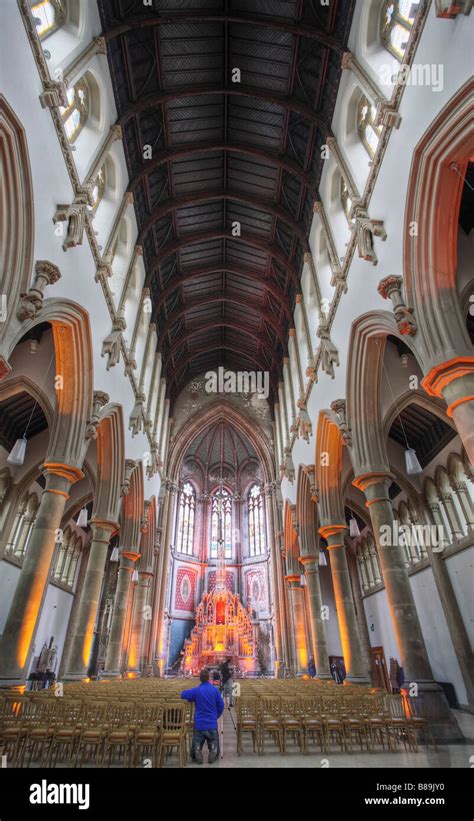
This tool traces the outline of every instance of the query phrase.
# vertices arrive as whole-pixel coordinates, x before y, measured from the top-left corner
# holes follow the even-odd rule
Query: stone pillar
[[[273,589],[273,606],[275,649],[277,659],[282,660],[282,647],[283,643],[282,638],[283,630],[281,612],[281,590],[278,581],[280,564],[279,559],[279,546],[276,534],[275,524],[273,514],[273,495],[275,491],[273,485],[266,485],[265,490],[266,517],[269,540],[270,554],[272,556],[271,567],[272,576],[271,585]]]
[[[117,525],[111,522],[91,520],[92,536],[87,567],[81,591],[75,630],[67,657],[63,679],[67,681],[83,679],[87,674],[91,656],[94,636],[94,629],[97,617],[108,549],[111,536],[117,529]]]
[[[356,615],[344,540],[346,529],[345,525],[322,526],[318,532],[327,540],[340,635],[346,672],[346,680],[353,683],[368,684],[370,680],[364,665],[362,647],[359,635]]]
[[[145,622],[147,618],[145,609],[147,600],[148,591],[153,574],[149,572],[139,571],[139,580],[135,588],[132,619],[132,625],[130,646],[128,658],[128,670],[136,674],[140,673],[142,668],[143,648],[143,643],[145,627]]]
[[[453,419],[470,461],[474,466],[474,357],[460,357],[433,367],[421,383],[429,395],[443,397],[447,405],[447,414]]]
[[[42,468],[46,481],[31,537],[8,616],[0,642],[0,687],[18,687],[24,683],[24,676],[45,590],[48,583],[50,569],[56,546],[56,531],[60,528],[71,485],[83,478],[82,472],[76,467],[58,463],[45,463]]]
[[[300,556],[299,560],[305,569],[305,574],[310,625],[311,625],[312,646],[316,669],[318,678],[324,679],[328,679],[332,678],[330,670],[324,622],[322,618],[322,603],[319,573],[319,561],[318,557],[310,556]]]
[[[390,476],[379,473],[370,473],[356,478],[352,484],[365,493],[383,576],[392,621],[405,677],[405,682],[401,690],[410,693],[410,685],[416,684],[417,693],[423,697],[424,708],[435,738],[446,741],[463,738],[455,719],[450,710],[442,689],[434,680],[417,612],[401,546],[397,544],[386,544],[387,539],[381,539],[381,528],[386,528],[390,533],[394,533],[394,517],[388,490],[392,480]]]
[[[128,607],[132,574],[134,569],[134,564],[139,554],[128,552],[121,552],[117,584],[114,601],[114,607],[104,670],[103,678],[113,678],[121,675],[120,664],[124,630]]]
[[[304,606],[304,591],[301,585],[301,576],[297,575],[291,575],[287,577],[289,604],[291,613],[294,653],[294,669],[297,676],[299,676],[307,673],[308,659],[305,623]]]

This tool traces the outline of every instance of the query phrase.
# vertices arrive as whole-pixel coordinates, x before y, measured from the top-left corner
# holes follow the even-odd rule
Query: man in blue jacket
[[[213,763],[219,756],[218,718],[222,715],[225,706],[218,689],[209,682],[209,671],[205,668],[200,674],[201,684],[195,688],[181,692],[181,698],[195,704],[194,728],[192,747],[193,756],[199,765],[203,763],[203,756],[202,749],[206,741],[209,752],[208,763]]]

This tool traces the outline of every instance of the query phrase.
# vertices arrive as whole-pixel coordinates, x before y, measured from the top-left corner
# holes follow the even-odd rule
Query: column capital
[[[319,557],[314,555],[300,555],[298,558],[299,562],[304,566],[306,572],[319,572]]]
[[[72,485],[84,478],[83,472],[77,467],[60,462],[45,462],[41,467],[42,473],[47,477],[56,476],[61,478],[68,482]]]
[[[430,369],[422,381],[422,385],[425,391],[431,396],[442,397],[445,389],[454,381],[474,374],[474,356],[460,356],[439,364]],[[448,408],[447,412],[450,417],[454,408],[463,402],[473,400],[473,395],[459,396]]]
[[[393,475],[388,472],[381,472],[373,471],[356,477],[352,482],[353,486],[365,493],[370,489],[381,485],[382,484],[386,486],[387,490],[394,479]]]
[[[328,545],[328,549],[339,546],[344,546],[344,536],[347,529],[347,525],[345,524],[325,525],[321,526],[318,531],[321,536],[327,540],[334,538],[334,537],[338,539],[338,544]]]

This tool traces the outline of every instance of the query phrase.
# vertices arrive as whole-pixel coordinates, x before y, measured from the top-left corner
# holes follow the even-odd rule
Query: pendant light
[[[409,444],[399,410],[385,366],[383,359],[382,360],[383,370],[396,408],[398,417],[406,445],[405,454],[405,462],[407,475],[420,475],[423,471],[416,454],[415,449],[411,448]]]
[[[115,547],[114,547],[111,553],[110,560],[110,561],[114,562],[118,562],[119,560],[119,551],[117,546]]]
[[[320,549],[318,562],[319,566],[327,566],[327,561],[326,556],[323,550],[321,550]]]
[[[356,519],[352,513],[351,516],[349,520],[349,533],[350,537],[358,537],[362,534],[360,534],[360,530]]]
[[[26,451],[27,440],[24,435],[22,438],[17,439],[7,459],[7,463],[14,465],[20,466],[24,464]]]
[[[25,460],[27,441],[26,436],[35,410],[37,405],[37,399],[35,399],[31,412],[22,437],[17,439],[7,458],[7,463],[16,466],[22,466]],[[40,389],[43,389],[54,359],[55,359],[55,355],[53,352],[49,365],[42,382]]]
[[[87,507],[83,507],[79,513],[78,517],[77,522],[78,527],[86,528],[88,525],[88,514]]]
[[[138,582],[139,578],[139,575],[137,570],[135,568],[132,573],[132,582]]]
[[[405,456],[406,470],[408,475],[420,475],[423,471],[416,454],[416,451],[413,449],[408,447],[405,451]]]

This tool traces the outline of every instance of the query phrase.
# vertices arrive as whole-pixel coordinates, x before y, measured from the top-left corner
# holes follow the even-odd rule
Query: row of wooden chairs
[[[421,732],[426,746],[429,740],[436,749],[429,725],[422,713],[419,699],[406,699],[400,695],[357,695],[331,696],[326,694],[321,696],[263,695],[241,695],[236,701],[237,752],[240,756],[243,752],[243,739],[245,734],[250,735],[254,750],[260,755],[264,755],[266,739],[272,739],[282,755],[287,753],[289,739],[301,753],[308,754],[311,742],[316,743],[322,753],[328,754],[333,751],[334,746],[342,752],[352,753],[356,742],[361,751],[374,752],[377,746],[395,752],[400,742],[406,750],[418,752],[417,733]]]
[[[173,750],[177,750],[180,768],[186,765],[188,743],[191,739],[193,730],[193,704],[182,701],[167,702],[159,700],[109,701],[65,697],[53,699],[34,699],[27,697],[8,696],[2,700],[0,718],[0,751],[8,756],[9,766],[28,767],[35,761],[41,766],[56,767],[59,761],[71,767],[81,767],[86,763],[99,767],[107,767],[117,764],[135,768],[141,762],[146,766],[162,767]]]

